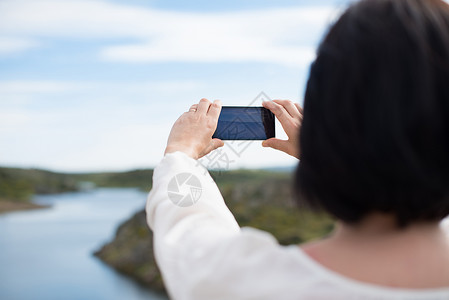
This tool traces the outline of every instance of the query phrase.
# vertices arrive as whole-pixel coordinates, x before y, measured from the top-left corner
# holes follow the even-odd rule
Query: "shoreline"
[[[41,205],[29,202],[19,202],[7,200],[0,200],[0,214],[1,214],[18,211],[22,211],[39,209],[48,208],[51,206],[47,205]]]

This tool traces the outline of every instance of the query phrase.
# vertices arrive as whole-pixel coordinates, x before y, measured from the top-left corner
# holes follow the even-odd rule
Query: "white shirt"
[[[424,300],[449,299],[449,288],[418,290],[389,288],[360,282],[343,276],[324,267],[305,254],[297,245],[281,246],[271,234],[252,228],[240,228],[232,214],[227,207],[215,183],[205,168],[195,160],[180,152],[166,155],[155,169],[153,176],[153,187],[149,195],[146,208],[148,224],[154,233],[154,247],[155,257],[170,297],[177,300],[254,299],[305,299],[316,300],[321,299],[344,300],[357,299],[370,300],[379,299]],[[193,200],[198,200],[195,204],[185,207],[173,204],[179,201],[175,194],[187,195],[189,184],[192,188]],[[188,178],[188,183],[181,185],[184,178]],[[198,188],[195,176],[199,181],[202,189]],[[182,189],[176,192],[177,183]],[[189,195],[185,200],[192,201]],[[178,173],[177,181],[173,179]]]

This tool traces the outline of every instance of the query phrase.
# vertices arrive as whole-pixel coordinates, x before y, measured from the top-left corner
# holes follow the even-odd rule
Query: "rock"
[[[114,240],[106,244],[98,251],[93,254],[98,257],[106,263],[113,267],[118,271],[135,279],[139,282],[151,288],[152,290],[165,293],[165,290],[160,273],[153,256],[153,236],[146,222],[145,211],[143,210],[134,215],[133,217],[118,227]]]
[[[45,205],[41,205],[29,202],[15,201],[8,200],[2,199],[0,197],[0,213],[4,213],[8,212],[26,210],[38,209],[47,208],[51,206]]]

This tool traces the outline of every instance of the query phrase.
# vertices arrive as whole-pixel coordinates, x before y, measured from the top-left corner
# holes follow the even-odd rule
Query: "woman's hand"
[[[300,157],[299,136],[299,132],[303,117],[303,111],[299,104],[293,102],[288,100],[274,100],[272,101],[267,101],[263,102],[263,106],[273,112],[281,124],[288,137],[288,140],[283,140],[275,138],[271,138],[263,141],[262,146],[266,147],[270,147],[284,152],[299,159]]]
[[[221,110],[221,104],[219,100],[216,100],[212,103],[206,99],[201,99],[199,103],[192,105],[189,111],[181,115],[172,127],[168,140],[165,154],[180,151],[185,153],[195,159],[197,159],[224,145],[223,141],[219,139],[212,139],[212,136],[216,129],[218,120]]]

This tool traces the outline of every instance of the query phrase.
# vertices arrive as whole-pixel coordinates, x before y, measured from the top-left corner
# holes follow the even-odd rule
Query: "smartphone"
[[[218,121],[217,128],[212,138],[218,138],[222,140],[264,140],[275,137],[275,116],[271,111],[263,107],[251,107],[229,106],[223,106]]]

